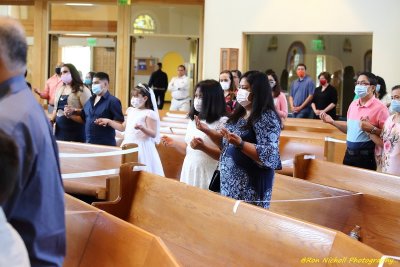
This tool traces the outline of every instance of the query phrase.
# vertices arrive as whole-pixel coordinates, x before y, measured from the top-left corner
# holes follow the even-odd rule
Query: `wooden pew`
[[[299,132],[286,130],[282,130],[280,138],[280,155],[282,161],[294,159],[295,155],[301,153],[305,153],[315,155],[316,158],[321,159],[325,159],[325,155],[332,155],[332,147],[327,145],[326,140],[328,137],[326,134],[313,132],[314,133]],[[291,176],[293,175],[293,167],[285,167],[281,170],[277,171],[278,173]],[[333,137],[338,140],[345,140],[346,136],[333,134],[332,138]],[[336,150],[337,154],[334,156],[332,156],[334,159],[342,157],[343,160],[344,153],[340,154],[341,151]],[[329,140],[334,140],[329,137],[328,141]]]
[[[127,266],[180,266],[180,265],[161,239],[139,228],[78,200],[68,195],[65,195],[66,207],[66,224],[67,252],[64,264],[64,267],[87,266],[118,266],[122,267]]]
[[[347,234],[355,227],[353,216],[358,212],[359,204],[362,194],[355,194],[355,192],[345,190],[317,184],[283,175],[276,174],[273,188],[272,199],[270,210],[276,212],[317,224],[337,230]],[[346,209],[341,208],[346,206]]]
[[[343,163],[344,156],[347,148],[346,141],[328,137],[328,138],[325,139],[324,152],[324,158],[326,161],[333,162],[341,164]]]
[[[92,203],[96,206],[152,233],[161,237],[180,262],[187,266],[300,266],[302,257],[312,257],[322,259],[326,257],[366,257],[379,258],[383,255],[375,250],[336,231],[277,214],[242,202],[234,212],[235,200],[218,195],[214,193],[144,172],[132,172],[130,164],[123,164],[121,168],[121,189],[126,188],[134,189],[121,191],[122,195],[120,201]],[[316,266],[326,266],[326,263],[319,262]]]
[[[304,154],[299,154],[295,159],[294,176],[315,183],[329,186],[363,193],[359,206],[358,213],[353,223],[361,226],[363,234],[363,242],[375,248],[384,253],[394,255],[400,251],[400,221],[397,219],[400,218],[400,177],[363,169],[338,164],[314,159],[304,159]]]
[[[90,196],[100,199],[106,199],[110,200],[114,199],[118,196],[119,186],[118,176],[112,175],[114,176],[107,175],[109,176],[101,176],[87,177],[68,179],[63,179],[65,191],[68,193]],[[62,174],[86,172],[113,169],[118,169],[122,163],[138,161],[138,153],[133,153],[121,155],[100,157],[78,158],[60,158],[61,172]],[[104,152],[121,151],[121,149],[128,149],[137,147],[137,144],[128,144],[121,148],[120,147],[106,146],[72,142],[57,141],[58,147],[60,153],[72,153],[83,154]]]
[[[287,130],[305,132],[315,132],[324,133],[329,135],[334,134],[339,135],[343,134],[342,132],[335,127],[320,120],[303,119],[291,118],[287,118],[284,122],[284,129]]]

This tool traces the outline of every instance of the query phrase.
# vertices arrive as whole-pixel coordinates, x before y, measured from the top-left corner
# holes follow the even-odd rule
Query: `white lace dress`
[[[146,125],[145,121],[147,116],[148,117],[157,121],[159,121],[154,111],[149,109],[140,109],[129,107],[127,110],[127,119],[124,137],[124,141],[123,141],[121,146],[125,144],[134,143],[138,145],[138,156],[139,162],[145,164],[146,166],[140,169],[148,172],[153,173],[164,176],[163,168],[161,162],[159,155],[156,148],[154,139],[150,137],[144,133],[140,130],[136,130],[134,127],[137,123],[145,126]]]
[[[186,156],[183,163],[181,174],[180,181],[193,186],[199,187],[203,189],[208,189],[212,176],[218,165],[218,161],[212,158],[203,152],[199,150],[195,150],[191,148],[190,144],[191,140],[195,137],[199,137],[203,140],[205,144],[210,145],[215,145],[209,137],[205,134],[197,129],[194,121],[189,121],[185,138],[185,141],[187,145],[186,152]],[[226,117],[222,117],[220,120],[209,124],[202,120],[203,123],[207,124],[209,128],[214,129],[220,129],[225,123],[227,119]]]

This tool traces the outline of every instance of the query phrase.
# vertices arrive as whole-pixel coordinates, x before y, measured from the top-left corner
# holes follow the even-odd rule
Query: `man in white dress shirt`
[[[168,86],[168,90],[172,91],[171,92],[172,99],[170,109],[172,111],[184,111],[189,112],[190,106],[189,82],[189,80],[185,73],[186,70],[184,65],[179,65],[177,71],[178,69],[178,75],[177,77],[173,77]]]

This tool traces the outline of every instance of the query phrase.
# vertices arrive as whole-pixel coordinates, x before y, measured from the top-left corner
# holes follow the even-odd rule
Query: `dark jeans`
[[[159,110],[162,110],[164,105],[164,101],[166,90],[164,89],[154,89],[154,92],[156,100],[157,106]]]
[[[376,163],[375,158],[374,150],[346,150],[345,156],[344,157],[343,164],[345,165],[362,168],[366,169],[373,170],[375,171],[377,167]]]
[[[311,115],[311,108],[304,108],[306,109],[302,109],[300,112],[296,113],[293,113],[293,117],[296,118],[312,118]]]

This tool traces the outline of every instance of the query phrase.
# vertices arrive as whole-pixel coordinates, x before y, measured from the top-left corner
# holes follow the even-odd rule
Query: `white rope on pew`
[[[124,150],[119,150],[106,152],[92,153],[87,153],[83,154],[79,153],[59,153],[59,157],[62,158],[82,158],[95,157],[99,157],[110,156],[127,154],[131,153],[138,152],[138,148],[136,147],[137,148],[132,148]]]
[[[379,263],[378,267],[383,267],[385,263],[389,263],[387,264],[392,265],[394,262],[394,260],[400,261],[400,257],[398,256],[383,255],[380,260]]]
[[[357,193],[346,195],[336,196],[320,197],[316,198],[296,199],[280,200],[260,201],[256,201],[238,200],[236,201],[233,207],[233,213],[236,213],[239,206],[241,202],[250,203],[263,203],[267,202],[272,203],[276,203],[295,202],[299,202],[316,201],[341,198],[348,197],[350,197],[358,195],[362,195],[363,194],[359,192]]]
[[[74,173],[70,173],[62,174],[62,178],[65,179],[70,179],[88,177],[101,176],[110,175],[119,174],[119,168],[117,169],[111,169],[95,171],[86,172]]]
[[[338,143],[346,143],[346,141],[330,137],[325,137],[325,141],[333,142]]]

